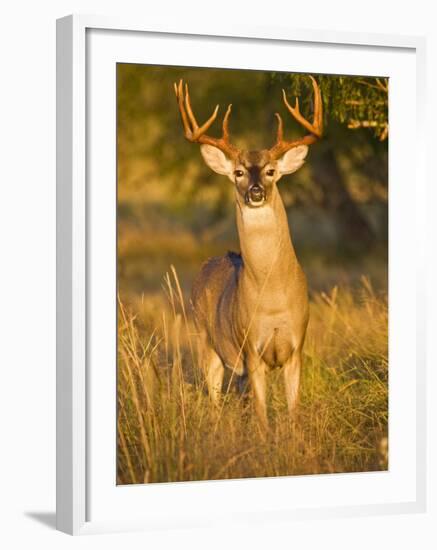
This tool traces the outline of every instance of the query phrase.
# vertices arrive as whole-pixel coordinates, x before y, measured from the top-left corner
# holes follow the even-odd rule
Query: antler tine
[[[323,118],[322,99],[321,92],[319,87],[314,77],[310,75],[313,87],[314,95],[314,120],[313,125],[318,129],[319,133],[318,137],[321,137],[323,132]]]
[[[281,117],[279,113],[275,113],[278,123],[277,132],[277,141],[278,143],[283,141],[283,122]]]
[[[190,100],[188,85],[185,82],[185,108],[194,134],[197,132],[198,128],[199,128],[195,117],[192,110]]]
[[[185,136],[187,140],[194,143],[207,144],[215,146],[224,152],[230,157],[234,158],[238,155],[239,150],[229,142],[229,133],[228,124],[231,111],[231,105],[229,105],[223,120],[222,131],[222,138],[216,138],[206,135],[207,130],[211,127],[217,116],[219,108],[219,105],[216,106],[212,114],[203,125],[199,127],[196,118],[192,109],[191,104],[188,85],[185,83],[185,90],[182,78],[177,86],[175,82],[174,87],[180,113]]]
[[[289,103],[284,88],[282,91],[284,103],[287,109],[296,121],[300,123],[310,133],[302,138],[289,142],[283,140],[283,126],[282,119],[278,113],[275,114],[278,120],[277,140],[275,145],[270,150],[272,157],[278,157],[288,150],[301,144],[310,145],[322,137],[323,129],[323,109],[321,93],[320,89],[314,77],[310,76],[312,83],[314,94],[314,111],[312,123],[304,118],[300,111],[299,102],[298,98],[295,99],[295,105],[293,108]]]
[[[317,136],[317,137],[321,137],[321,128],[319,128],[321,120],[320,119],[320,103],[319,99],[320,95],[320,91],[314,78],[310,77],[312,81],[315,95],[314,102],[314,109],[313,122],[311,123],[304,118],[300,112],[299,101],[296,96],[295,103],[295,108],[291,107],[287,99],[285,89],[282,90],[283,94],[283,100],[287,108],[294,118],[311,133]]]
[[[182,122],[185,136],[188,140],[192,140],[192,131],[190,127],[190,123],[189,123],[184,105],[183,88],[183,82],[181,78],[178,85],[175,82],[174,85],[175,93],[178,104]]]
[[[229,140],[229,132],[228,123],[231,112],[232,106],[232,104],[229,104],[223,120],[222,129],[222,138],[227,141]]]

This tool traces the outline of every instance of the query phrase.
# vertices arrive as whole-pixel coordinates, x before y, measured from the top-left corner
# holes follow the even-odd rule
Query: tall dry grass
[[[118,389],[118,429],[117,478],[119,484],[162,482],[366,471],[387,469],[388,385],[387,348],[388,344],[387,301],[385,296],[374,292],[368,280],[363,278],[359,291],[352,291],[349,287],[333,288],[329,294],[319,293],[312,297],[310,321],[305,348],[299,407],[295,423],[289,422],[280,369],[270,371],[268,378],[268,411],[271,430],[265,437],[261,436],[250,399],[236,391],[233,384],[225,383],[219,414],[211,409],[196,351],[196,334],[175,270],[165,276],[163,294],[125,303],[119,301]]]

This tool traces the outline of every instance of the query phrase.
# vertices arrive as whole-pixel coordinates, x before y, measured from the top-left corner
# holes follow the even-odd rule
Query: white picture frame
[[[136,21],[77,15],[58,20],[57,25],[57,529],[72,534],[171,526],[208,525],[225,518],[235,521],[253,521],[259,518],[269,519],[318,518],[371,514],[411,513],[425,511],[426,487],[425,435],[426,431],[425,373],[425,252],[416,237],[423,227],[425,167],[421,144],[423,121],[423,96],[425,73],[425,39],[421,37],[343,33],[289,29],[255,28],[233,26],[229,29],[199,28],[189,23],[178,28],[163,24],[159,27]],[[411,432],[414,436],[414,448],[410,448],[411,461],[406,467],[412,481],[403,498],[394,496],[386,502],[355,499],[353,504],[343,505],[337,503],[315,507],[283,503],[273,510],[251,497],[251,491],[277,491],[284,478],[265,480],[261,490],[258,480],[215,482],[178,485],[178,490],[170,484],[154,486],[146,497],[157,512],[152,518],[141,512],[132,516],[101,512],[95,520],[90,512],[91,502],[116,499],[125,504],[130,498],[128,491],[136,493],[132,500],[138,510],[145,498],[137,499],[141,487],[124,487],[114,496],[102,492],[100,497],[89,496],[103,486],[91,489],[96,472],[95,461],[106,472],[100,455],[91,452],[94,416],[89,414],[97,395],[89,365],[96,365],[93,341],[96,332],[90,329],[104,313],[91,306],[93,298],[93,274],[90,270],[96,232],[92,230],[94,215],[91,182],[94,176],[90,158],[93,139],[88,127],[93,102],[89,86],[96,63],[88,55],[102,47],[90,38],[94,31],[107,34],[105,40],[115,40],[110,33],[128,33],[133,41],[148,36],[161,41],[165,59],[172,59],[176,55],[170,44],[165,49],[165,42],[181,37],[197,40],[218,39],[247,45],[311,44],[321,48],[360,48],[364,52],[375,49],[413,55],[416,71],[414,85],[415,99],[411,122],[417,137],[412,172],[416,190],[416,224],[412,242],[416,244],[416,261],[413,267],[416,293],[412,302],[415,342],[410,351],[415,354],[414,398]],[[239,516],[230,512],[211,518],[201,517],[194,503],[200,494],[205,499],[226,499],[230,493],[236,499],[248,487],[252,487],[246,496],[254,505]],[[318,485],[326,491],[351,483],[352,478],[332,476],[313,476],[312,487]],[[159,501],[170,496],[174,499],[183,498],[188,504],[182,514],[164,513]],[[109,200],[104,223],[115,225],[113,206]],[[132,56],[137,44],[132,42],[123,55]],[[115,62],[105,47],[109,67]],[[115,408],[115,396],[106,392],[106,403],[113,399]],[[107,105],[102,101],[102,109],[111,108],[111,97]],[[111,161],[105,169],[114,171],[115,164]],[[102,383],[100,393],[112,388]],[[118,57],[117,43],[112,56]],[[102,73],[100,86],[106,82]],[[412,329],[412,324],[398,329]],[[109,430],[106,442],[113,436]],[[112,146],[110,140],[102,148]],[[109,276],[109,287],[114,280]],[[113,460],[108,458],[109,469]],[[366,483],[373,483],[368,476]]]

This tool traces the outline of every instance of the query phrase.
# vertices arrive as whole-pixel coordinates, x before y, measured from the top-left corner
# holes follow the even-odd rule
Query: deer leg
[[[290,416],[295,412],[298,400],[301,364],[301,349],[295,349],[292,354],[291,358],[284,364],[284,376],[285,390],[288,408]]]
[[[214,404],[217,404],[221,394],[224,375],[224,367],[220,358],[210,345],[206,345],[204,349],[204,364],[206,381],[209,395]]]
[[[237,377],[237,386],[238,392],[241,396],[245,396],[247,392],[248,386],[248,375],[245,373]]]
[[[266,384],[265,379],[266,375],[264,362],[259,357],[255,357],[248,360],[248,374],[251,388],[253,395],[256,413],[261,426],[263,429],[267,430],[268,426],[266,403]]]

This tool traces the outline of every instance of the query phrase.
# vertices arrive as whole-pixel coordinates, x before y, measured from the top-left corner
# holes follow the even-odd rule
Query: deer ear
[[[200,146],[201,153],[204,159],[206,164],[216,173],[230,177],[232,176],[233,166],[233,162],[227,158],[225,154],[221,150],[214,146],[206,144]]]
[[[296,171],[303,165],[308,152],[308,146],[304,145],[300,145],[287,151],[278,161],[277,167],[281,175],[290,174]]]

